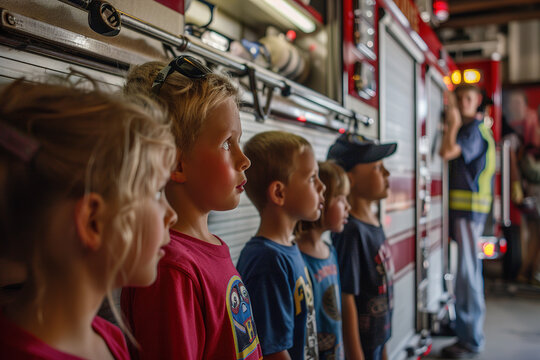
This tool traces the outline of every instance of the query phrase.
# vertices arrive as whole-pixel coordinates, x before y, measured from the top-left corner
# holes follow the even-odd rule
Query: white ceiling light
[[[265,3],[281,15],[287,19],[305,33],[310,33],[316,30],[316,25],[313,20],[309,18],[294,6],[285,0],[265,0]]]

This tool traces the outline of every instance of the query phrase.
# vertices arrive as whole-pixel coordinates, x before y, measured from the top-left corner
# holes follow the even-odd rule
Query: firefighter
[[[451,358],[461,358],[473,356],[483,350],[484,344],[483,324],[485,315],[485,305],[483,289],[482,264],[477,255],[477,242],[483,231],[484,225],[491,208],[493,188],[493,177],[495,170],[495,145],[491,132],[484,124],[478,110],[482,100],[480,89],[472,85],[466,84],[457,87],[454,94],[448,93],[448,103],[445,115],[445,126],[440,154],[443,159],[450,160],[449,204],[450,208],[450,229],[452,238],[458,242],[458,267],[456,279],[456,324],[457,342],[443,349],[442,355]]]

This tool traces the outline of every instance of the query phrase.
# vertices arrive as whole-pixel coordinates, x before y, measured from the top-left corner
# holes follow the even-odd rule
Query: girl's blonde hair
[[[238,106],[240,99],[238,90],[232,83],[229,77],[221,73],[213,72],[200,79],[193,79],[176,72],[169,75],[160,90],[158,95],[151,93],[151,88],[157,74],[167,65],[161,62],[150,62],[134,67],[128,74],[124,90],[126,94],[142,93],[151,96],[167,107],[172,121],[172,131],[178,148],[185,154],[189,154],[199,134],[204,121],[212,110],[227,100],[232,98]]]
[[[150,100],[141,96],[128,98],[56,84],[32,84],[18,80],[0,90],[0,125],[12,135],[11,142],[3,140],[0,144],[0,223],[0,253],[4,256],[27,264],[28,272],[27,284],[32,287],[38,307],[47,285],[47,273],[53,262],[47,255],[46,236],[50,219],[55,216],[50,210],[62,199],[78,199],[89,193],[99,193],[106,202],[108,211],[107,226],[119,241],[110,241],[110,236],[104,241],[108,254],[105,272],[109,303],[112,301],[111,291],[117,284],[118,279],[125,279],[129,274],[123,274],[124,262],[132,249],[138,252],[141,246],[135,218],[136,206],[143,196],[154,194],[174,163],[176,152],[169,124],[163,111]],[[124,325],[113,305],[112,311],[119,323]],[[37,150],[32,154],[30,145],[37,145]],[[23,148],[26,153],[27,157],[19,154]]]
[[[324,208],[319,219],[313,222],[305,221],[299,221],[296,226],[294,232],[296,236],[303,232],[316,228],[321,228],[324,222],[326,211],[327,210],[331,200],[336,197],[342,195],[347,195],[350,190],[349,180],[346,173],[343,168],[331,160],[318,163],[319,167],[319,177],[326,188],[324,195]]]

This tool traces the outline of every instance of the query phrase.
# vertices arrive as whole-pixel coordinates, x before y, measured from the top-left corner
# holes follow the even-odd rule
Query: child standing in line
[[[231,259],[228,246],[208,229],[208,216],[211,210],[223,211],[235,208],[238,204],[246,182],[244,172],[251,164],[240,148],[241,126],[238,107],[238,92],[227,77],[213,72],[191,56],[180,56],[167,65],[156,62],[147,63],[133,69],[128,76],[125,91],[151,93],[167,105],[172,119],[177,148],[177,163],[165,191],[180,219],[171,229],[171,242],[166,248],[166,254],[160,263],[157,281],[149,288],[124,288],[121,297],[121,305],[140,347],[140,352],[132,352],[133,357],[145,359],[258,359],[262,357],[256,329],[252,314],[249,295]]]
[[[347,200],[349,192],[349,180],[344,170],[338,165],[330,161],[319,163],[319,176],[326,188],[324,195],[325,200],[323,212],[319,220],[314,222],[302,221],[298,222],[295,231],[295,238],[309,272],[313,290],[317,327],[319,359],[324,360],[344,360],[341,308],[341,293],[339,279],[337,257],[334,247],[324,242],[321,236],[324,232],[329,230],[337,233],[341,232],[347,222],[350,206]]]
[[[104,298],[113,288],[126,285],[147,286],[156,279],[158,261],[164,254],[161,248],[169,242],[168,227],[176,221],[176,215],[167,202],[163,191],[175,159],[175,148],[169,125],[163,113],[146,99],[140,99],[141,105],[132,104],[125,98],[58,85],[26,83],[20,80],[9,85],[0,91],[0,191],[3,195],[0,199],[1,256],[26,268],[22,288],[14,294],[14,298],[0,308],[0,359],[129,359],[128,350],[123,336],[119,329],[96,315]]]
[[[332,233],[333,243],[337,250],[342,290],[343,327],[345,351],[347,359],[361,359],[372,360],[387,359],[385,344],[391,336],[391,317],[393,304],[392,293],[392,277],[391,254],[387,245],[384,231],[377,217],[372,211],[372,204],[387,197],[389,185],[388,181],[389,173],[383,165],[382,159],[393,154],[398,146],[394,143],[380,144],[357,135],[343,134],[329,149],[328,158],[334,160],[344,168],[350,181],[350,194],[348,199],[351,206],[349,219],[342,233]]]
[[[292,236],[295,225],[300,220],[316,221],[320,216],[323,206],[323,195],[324,187],[318,176],[318,166],[311,146],[307,140],[294,134],[278,131],[268,131],[256,135],[247,142],[244,149],[247,155],[252,161],[252,166],[246,173],[248,180],[246,191],[248,196],[259,212],[261,221],[257,234],[247,243],[241,253],[237,266],[252,297],[253,308],[260,336],[262,349],[265,359],[318,359],[315,317],[312,290],[308,273],[297,245],[293,243]]]

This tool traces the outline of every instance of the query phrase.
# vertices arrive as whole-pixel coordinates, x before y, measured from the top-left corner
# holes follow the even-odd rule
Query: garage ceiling
[[[540,0],[448,0],[450,17],[446,22],[441,23],[439,27],[459,27],[459,28],[476,25],[505,24],[511,21],[521,21],[535,19],[540,19]]]

